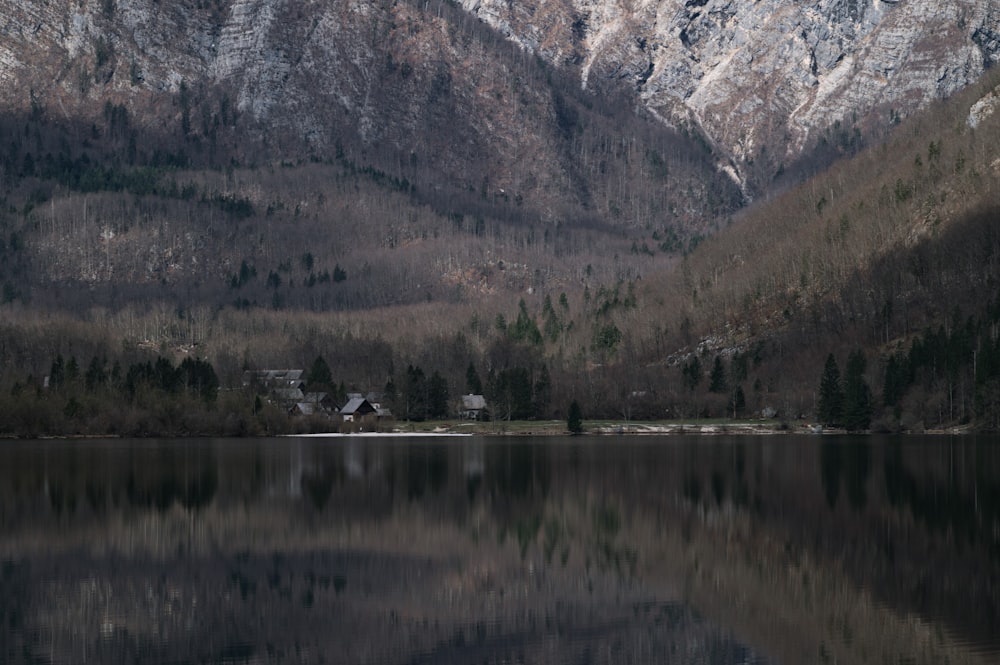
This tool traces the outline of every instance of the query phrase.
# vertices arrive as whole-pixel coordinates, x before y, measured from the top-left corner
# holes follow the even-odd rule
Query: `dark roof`
[[[243,380],[244,385],[249,385],[254,381],[273,389],[285,387],[293,388],[300,387],[304,384],[303,378],[304,370],[298,369],[273,369],[269,370],[244,371]]]
[[[294,413],[298,413],[302,415],[313,415],[315,412],[315,404],[308,402],[298,402],[292,407],[291,412]]]
[[[356,397],[349,400],[347,404],[340,410],[341,414],[346,415],[363,414],[371,413],[375,411],[374,407],[363,397]]]

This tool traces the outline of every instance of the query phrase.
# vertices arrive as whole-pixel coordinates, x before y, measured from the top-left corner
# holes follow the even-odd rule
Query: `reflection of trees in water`
[[[188,509],[200,509],[210,504],[218,488],[218,465],[211,448],[190,447],[180,451],[165,447],[158,452],[156,463],[157,468],[154,474],[143,473],[135,466],[126,481],[125,491],[129,504],[135,507],[154,507],[163,512],[177,503]]]
[[[509,530],[516,536],[523,559],[532,542],[534,542],[542,524],[546,498],[552,481],[551,450],[549,446],[523,442],[515,442],[508,445],[488,447],[486,451],[483,477],[484,495],[503,535]]]
[[[871,465],[871,448],[866,440],[853,440],[845,443],[845,449],[847,461],[845,472],[845,481],[848,499],[852,508],[857,512],[863,511],[867,504],[867,487],[870,475]]]
[[[343,456],[336,449],[320,447],[314,450],[310,467],[302,470],[301,477],[301,485],[304,494],[318,511],[323,511],[332,493],[335,486],[342,486],[346,476],[346,471]]]
[[[516,442],[506,446],[492,446],[487,449],[485,472],[487,487],[496,494],[512,497],[534,497],[542,499],[548,495],[552,471],[549,457],[550,447],[531,443]]]
[[[407,496],[409,500],[419,499],[427,493],[438,494],[445,488],[448,478],[448,452],[446,448],[439,446],[421,444],[423,445],[412,445],[407,448],[406,462]]]
[[[822,483],[827,504],[830,509],[835,509],[840,490],[842,466],[841,447],[835,442],[824,440],[820,445],[820,462]]]
[[[478,551],[509,552],[522,560],[576,574],[609,573],[612,580],[630,580],[647,570],[651,551],[670,534],[684,533],[685,547],[704,547],[713,525],[747,524],[747,539],[725,540],[726,548],[744,547],[748,562],[777,551],[775,570],[785,571],[783,555],[812,580],[833,560],[831,578],[847,576],[896,608],[940,608],[970,625],[1000,625],[995,595],[1000,515],[1000,453],[987,440],[957,446],[949,464],[948,442],[931,445],[844,436],[754,440],[729,437],[548,442],[535,440],[410,441],[252,441],[235,444],[136,444],[136,448],[59,448],[57,454],[25,453],[0,458],[0,523],[15,542],[20,524],[49,528],[51,542],[59,542],[59,530],[73,520],[87,528],[114,510],[147,512],[157,529],[131,530],[136,520],[123,520],[128,537],[144,538],[147,531],[169,541],[176,523],[203,525],[194,536],[232,535],[223,548],[259,548],[330,547],[327,537],[349,519],[357,545],[376,550],[403,528],[413,528],[412,538],[430,529],[434,552],[460,551],[474,532]],[[242,567],[232,581],[234,596],[252,600],[254,587],[277,598],[289,588],[291,566],[282,566],[281,583],[271,591],[263,561],[258,566]],[[293,586],[290,598],[312,612],[337,599],[336,579],[330,588]],[[496,588],[507,574],[493,568],[480,579],[466,570],[448,582],[463,589]],[[168,508],[175,505],[195,510],[215,504],[193,520]],[[712,577],[742,557],[713,559]],[[790,598],[793,602],[807,587],[801,581]],[[295,546],[280,540],[295,535]],[[337,566],[323,574],[342,574]],[[296,586],[306,581],[297,571]]]
[[[681,481],[681,493],[689,501],[695,504],[702,504],[706,507],[721,507],[728,502],[737,507],[748,507],[753,496],[747,473],[747,452],[745,442],[735,439],[716,444],[702,443],[696,448],[690,448],[685,452],[683,465],[684,471]],[[758,465],[756,483],[761,483],[760,474],[761,470]],[[706,449],[711,453],[707,456],[710,461],[706,468]]]
[[[994,440],[980,438],[971,446],[956,445],[949,450],[950,455],[972,455],[974,479],[963,477],[968,461],[963,465],[949,463],[943,480],[936,478],[926,469],[919,475],[908,468],[904,458],[904,449],[900,442],[896,441],[887,446],[884,462],[884,475],[887,499],[892,506],[910,511],[915,519],[926,525],[932,532],[943,534],[952,533],[956,539],[972,545],[984,544],[995,557],[1000,553],[1000,535],[995,527],[1000,521],[1000,480],[995,476],[998,456]]]
[[[842,476],[849,504],[855,512],[861,512],[866,508],[868,500],[867,486],[870,478],[871,456],[871,447],[865,440],[854,438],[847,439],[838,437],[820,442],[820,472],[825,496],[829,509],[835,509],[840,492]]]
[[[110,465],[100,456],[82,456],[72,449],[52,460],[44,460],[41,473],[51,507],[56,516],[75,514],[83,501],[92,513],[99,515],[114,507],[150,508],[163,512],[178,504],[187,509],[201,510],[212,502],[219,488],[218,465],[211,447],[185,447],[167,446],[157,450],[151,461],[145,454],[129,459],[127,465]],[[29,468],[26,473],[40,472]]]

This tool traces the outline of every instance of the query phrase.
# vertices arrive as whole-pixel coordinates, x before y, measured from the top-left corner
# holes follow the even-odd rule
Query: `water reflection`
[[[213,441],[5,442],[0,450],[0,662],[519,662],[852,663],[993,662],[1000,654],[1000,455],[992,438],[783,437],[543,439],[308,439]]]
[[[871,445],[867,438],[851,437],[827,438],[820,445],[820,458],[822,482],[828,506],[831,510],[836,508],[842,485],[846,487],[846,494],[851,509],[856,512],[862,512],[866,507],[871,461]]]

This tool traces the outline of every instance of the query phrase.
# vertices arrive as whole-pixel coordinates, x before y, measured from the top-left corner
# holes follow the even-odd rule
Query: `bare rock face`
[[[636,86],[646,107],[671,124],[695,126],[739,168],[766,155],[775,164],[795,158],[812,139],[835,123],[887,123],[969,84],[1000,59],[1000,6],[985,0],[938,1],[934,0],[823,0],[815,4],[777,0],[738,2],[734,0],[572,0],[509,3],[503,0],[462,0],[463,6],[525,47],[555,61],[579,63],[583,86],[595,86],[608,79],[624,79]]]
[[[367,149],[384,145],[455,178],[490,154],[499,166],[493,184],[504,188],[564,189],[569,167],[559,155],[543,154],[557,111],[553,99],[525,85],[525,68],[516,56],[498,57],[487,36],[471,41],[469,30],[457,30],[450,3],[290,0],[60,0],[0,0],[0,80],[6,109],[28,110],[37,102],[68,117],[100,117],[104,103],[127,103],[140,119],[165,126],[179,123],[186,108],[162,93],[195,97],[208,86],[226,91],[235,113],[261,123],[260,139],[272,145],[297,145],[326,154],[347,137]],[[581,87],[620,95],[622,82],[635,91],[642,105],[665,123],[702,138],[714,149],[720,166],[752,194],[834,125],[848,132],[883,126],[972,82],[1000,58],[1000,6],[989,0],[823,0],[819,2],[710,0],[460,0],[470,22],[482,21],[531,54],[578,72]]]
[[[34,109],[69,120],[100,123],[107,104],[120,104],[129,108],[131,128],[144,123],[143,131],[169,133],[184,123],[184,132],[205,138],[215,115],[222,115],[220,134],[232,117],[242,118],[240,142],[248,134],[273,153],[330,158],[343,143],[358,149],[405,155],[407,167],[440,172],[442,180],[474,173],[484,154],[494,155],[504,175],[495,185],[527,188],[512,178],[510,164],[518,163],[536,191],[566,189],[563,169],[537,137],[547,132],[549,99],[524,84],[518,61],[497,62],[484,40],[473,42],[455,26],[454,16],[442,17],[442,8],[414,2],[247,0],[84,0],[0,0],[0,112],[27,113]],[[479,23],[452,6],[443,8],[475,25]],[[480,187],[481,179],[469,176],[464,188]]]

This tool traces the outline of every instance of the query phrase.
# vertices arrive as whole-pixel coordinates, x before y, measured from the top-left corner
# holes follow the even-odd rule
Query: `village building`
[[[461,397],[461,402],[459,416],[464,419],[469,420],[484,420],[488,418],[487,404],[484,395],[468,394]]]
[[[332,413],[337,411],[337,407],[332,396],[326,392],[308,392],[303,397],[302,402],[312,405],[314,412],[323,413]]]
[[[297,389],[301,391],[305,389],[304,369],[266,369],[265,370],[245,371],[243,375],[243,383],[244,387],[258,386],[270,390],[293,390]]]
[[[317,413],[316,405],[314,403],[306,402],[296,402],[289,410],[289,414],[295,416],[311,416]]]
[[[371,422],[375,421],[377,417],[377,409],[364,397],[356,396],[351,398],[339,412],[344,422],[360,423]]]

